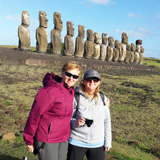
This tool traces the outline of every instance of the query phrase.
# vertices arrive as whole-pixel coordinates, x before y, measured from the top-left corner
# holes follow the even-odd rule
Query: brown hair
[[[64,65],[62,68],[63,73],[64,72],[68,70],[70,70],[77,69],[79,72],[78,76],[79,75],[80,76],[82,72],[82,68],[81,67],[78,63],[74,61],[71,61],[65,64]]]

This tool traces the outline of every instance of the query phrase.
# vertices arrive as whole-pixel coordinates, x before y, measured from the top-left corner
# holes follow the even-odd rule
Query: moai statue
[[[143,63],[143,56],[144,50],[143,46],[140,46],[140,55],[139,53],[140,57],[139,64],[142,65]]]
[[[94,53],[94,43],[93,45],[94,37],[93,30],[89,29],[87,31],[87,40],[85,42],[84,53],[84,57],[87,58],[92,58],[92,57]]]
[[[126,44],[128,44],[128,38],[127,33],[123,32],[122,35],[122,42],[120,44],[120,48],[121,46],[120,52],[119,61],[122,62],[125,60],[126,56]]]
[[[130,63],[133,63],[134,61],[135,48],[135,47],[134,43],[131,43],[131,53],[130,51],[131,54]]]
[[[125,62],[128,63],[130,62],[131,56],[131,46],[128,44],[127,43],[126,50],[126,55]]]
[[[100,33],[95,32],[94,35],[94,50],[93,59],[97,59],[96,60],[100,58],[100,50],[101,38]]]
[[[114,38],[113,37],[109,37],[108,40],[107,52],[106,59],[108,61],[112,61],[113,57],[113,52],[114,42]]]
[[[142,40],[136,40],[136,49],[134,57],[134,63],[137,64],[139,63],[140,57],[140,45],[142,44]]]
[[[37,39],[36,46],[36,51],[39,52],[46,52],[48,43],[47,37],[47,33],[46,31],[48,19],[45,17],[47,16],[46,12],[42,11],[39,11],[39,20],[40,24],[38,28],[36,30],[36,41]]]
[[[61,14],[57,12],[54,12],[53,16],[54,18],[54,29],[52,29],[51,34],[51,53],[58,55],[61,55],[62,45],[62,39],[61,32],[63,27],[63,23],[61,19]]]
[[[75,52],[75,57],[83,57],[84,53],[84,40],[83,40],[85,36],[85,30],[83,25],[78,25],[78,36],[76,37]]]
[[[29,12],[27,11],[23,11],[22,14],[22,24],[18,27],[18,31],[19,43],[18,48],[22,50],[26,50],[30,48],[30,32],[28,28],[30,23],[29,16]]]
[[[65,36],[64,43],[64,55],[67,56],[73,56],[74,52],[74,43],[73,39],[74,33],[74,26],[73,28],[74,23],[70,21],[67,21],[67,35]]]
[[[102,43],[100,47],[100,60],[105,61],[106,59],[106,54],[107,52],[106,47],[108,38],[107,37],[107,33],[103,33],[102,36]]]
[[[118,61],[120,52],[120,45],[119,40],[115,40],[115,46],[113,50],[113,61],[116,62]]]

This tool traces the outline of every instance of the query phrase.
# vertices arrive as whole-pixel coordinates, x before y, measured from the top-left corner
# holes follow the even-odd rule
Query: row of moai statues
[[[87,38],[85,42],[84,41],[85,33],[85,29],[83,25],[78,25],[78,35],[76,38],[75,47],[74,46],[73,35],[74,37],[74,23],[70,21],[67,21],[67,33],[64,39],[64,51],[63,55],[68,56],[73,56],[77,57],[82,58],[82,57],[90,59],[92,58],[98,60],[106,61],[123,62],[129,63],[142,64],[143,58],[144,48],[140,45],[142,45],[142,40],[137,40],[135,45],[134,43],[128,44],[128,38],[127,33],[123,32],[122,35],[122,39],[120,43],[118,39],[114,41],[114,37],[107,37],[107,33],[102,33],[102,39],[99,32],[94,33],[92,29],[87,29]],[[61,55],[62,45],[62,39],[61,32],[63,27],[63,23],[61,18],[61,14],[55,11],[53,15],[54,19],[54,27],[51,31],[51,42],[50,53],[58,55]],[[39,26],[36,30],[36,52],[47,52],[48,41],[47,32],[46,33],[48,19],[46,18],[47,14],[43,11],[39,11]],[[20,50],[26,50],[30,48],[30,32],[28,28],[29,26],[29,11],[22,11],[22,24],[18,27],[19,47]],[[107,45],[108,42],[108,47]],[[74,49],[75,48],[75,52]]]

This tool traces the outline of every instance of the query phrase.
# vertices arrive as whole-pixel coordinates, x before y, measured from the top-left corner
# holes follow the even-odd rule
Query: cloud
[[[5,19],[6,17],[6,20],[13,21],[21,21],[21,16],[19,15],[10,16],[12,15],[6,15]]]
[[[123,32],[126,32],[128,36],[129,37],[142,38],[146,36],[154,35],[155,34],[151,31],[147,30],[142,27],[140,27],[136,30],[127,30]],[[117,29],[116,28],[115,33],[121,34],[123,31],[119,30],[121,29]]]
[[[136,17],[136,15],[132,13],[128,13],[128,17]]]
[[[131,18],[138,17],[143,17],[143,15],[141,14],[135,14],[130,12],[126,15]]]
[[[111,0],[88,0],[89,2],[97,4],[103,4],[101,5],[105,4],[104,5],[112,3],[116,3],[115,2],[111,2]]]
[[[160,12],[159,12],[154,16],[157,17],[159,20],[160,18]]]

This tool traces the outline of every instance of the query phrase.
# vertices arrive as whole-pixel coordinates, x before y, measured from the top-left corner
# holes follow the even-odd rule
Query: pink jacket
[[[73,105],[74,91],[73,87],[72,87],[68,89],[67,85],[61,82],[62,79],[58,76],[52,73],[47,73],[43,79],[43,83],[44,87],[39,90],[36,96],[31,110],[25,127],[23,135],[24,135],[24,140],[27,145],[33,145],[34,143],[34,138],[35,138],[39,141],[43,142],[52,143],[65,142],[69,139],[70,133],[70,122],[73,110]]]

